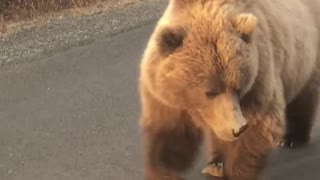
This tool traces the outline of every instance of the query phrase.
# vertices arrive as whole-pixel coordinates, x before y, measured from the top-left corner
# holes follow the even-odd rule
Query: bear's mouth
[[[241,134],[247,130],[249,126],[248,124],[247,124],[243,126],[238,130],[233,130],[235,129],[232,130],[233,134],[233,136],[238,138]]]

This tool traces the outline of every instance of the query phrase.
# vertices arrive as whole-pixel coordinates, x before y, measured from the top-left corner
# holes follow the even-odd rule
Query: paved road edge
[[[117,8],[112,8],[112,10],[98,13],[87,16],[73,16],[59,17],[48,20],[45,25],[40,28],[25,29],[7,38],[0,41],[0,68],[11,68],[24,63],[35,61],[59,52],[67,50],[73,47],[86,45],[97,39],[106,38],[144,25],[155,21],[159,18],[167,4],[167,1],[159,0],[141,0],[125,7]]]

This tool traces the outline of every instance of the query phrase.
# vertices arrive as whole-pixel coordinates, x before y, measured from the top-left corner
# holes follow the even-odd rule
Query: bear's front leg
[[[265,169],[270,154],[276,147],[277,149],[277,144],[282,137],[284,133],[285,127],[284,120],[284,111],[278,110],[276,112],[264,116],[256,115],[254,120],[251,126],[241,136],[237,141],[233,142],[228,150],[226,157],[225,165],[225,169],[226,179],[231,180],[257,180],[261,178],[262,173]]]
[[[207,150],[207,156],[208,158],[207,165],[203,168],[202,173],[208,176],[219,177],[223,177],[223,171],[224,153],[228,143],[223,141],[216,136],[213,131],[209,128],[205,130],[205,135]]]
[[[144,180],[181,180],[184,179],[177,174],[188,169],[192,164],[198,152],[202,138],[202,131],[196,126],[191,118],[186,111],[168,107],[152,97],[147,91],[142,91],[142,111],[140,125],[143,133],[144,145]]]
[[[184,171],[191,166],[197,153],[199,145],[201,141],[201,137],[200,132],[191,125],[184,121],[179,121],[181,122],[177,122],[177,126],[172,128],[168,127],[155,130],[151,130],[147,129],[144,130],[145,142],[145,180],[182,180],[184,179],[177,174]]]

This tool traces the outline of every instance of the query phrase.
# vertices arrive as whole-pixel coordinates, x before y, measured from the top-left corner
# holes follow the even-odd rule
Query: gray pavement
[[[150,24],[127,32],[119,34],[110,38],[97,40],[85,46],[72,48],[64,52],[56,53],[52,56],[44,58],[40,61],[35,61],[21,65],[16,68],[11,68],[0,71],[0,180],[142,180],[142,166],[141,143],[138,125],[139,108],[139,100],[137,90],[138,67],[141,54],[154,24]],[[271,180],[315,180],[320,178],[320,135],[318,126],[315,130],[313,144],[306,148],[295,150],[285,150],[275,153],[268,174]],[[188,175],[188,179],[204,179],[200,174],[201,164],[201,157]]]
[[[94,7],[80,10],[81,13],[74,13],[74,11],[64,11],[51,16],[44,16],[31,22],[22,22],[15,26],[14,31],[2,37],[0,32],[0,68],[14,67],[27,62],[38,60],[42,60],[44,56],[49,56],[68,49],[75,46],[82,46],[90,43],[96,39],[108,37],[131,29],[156,20],[163,12],[168,0],[108,0],[108,2],[100,4],[103,6]]]

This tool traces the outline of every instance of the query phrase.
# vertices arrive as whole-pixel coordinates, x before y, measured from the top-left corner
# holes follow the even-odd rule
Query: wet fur
[[[320,54],[319,37],[320,21],[318,21],[320,4],[314,0],[294,0],[289,2],[273,0],[268,1],[260,0],[171,0],[167,9],[150,38],[141,63],[140,86],[140,92],[142,105],[141,124],[144,133],[145,145],[145,180],[180,179],[178,172],[187,170],[191,165],[198,152],[198,148],[204,137],[210,142],[208,148],[211,160],[217,158],[225,163],[226,178],[233,180],[256,180],[265,168],[269,154],[283,137],[286,144],[293,142],[298,145],[306,144],[309,140],[318,104],[318,97],[320,73]],[[206,100],[199,96],[203,91],[209,89],[219,92],[231,87],[239,90],[241,110],[251,126],[238,140],[231,143],[226,143],[216,138],[208,124],[202,121],[192,109],[197,107]],[[252,34],[247,34],[251,27],[235,26],[240,28],[239,36],[250,48],[241,49],[241,45],[237,46],[238,39],[229,39],[227,30],[234,31],[232,24],[238,23],[227,18],[241,12],[251,13],[258,19]],[[250,53],[250,58],[242,59],[241,64],[234,63],[230,60],[240,51],[241,54]],[[168,36],[164,44],[161,38],[163,34]],[[228,71],[215,71],[218,67],[228,69]],[[177,68],[176,74],[165,74]],[[224,75],[220,82],[214,78]],[[159,78],[169,76],[172,81]],[[206,42],[210,42],[213,46],[209,49]],[[171,60],[164,63],[171,53]],[[219,48],[219,54],[211,49]],[[215,63],[206,59],[215,58]]]

